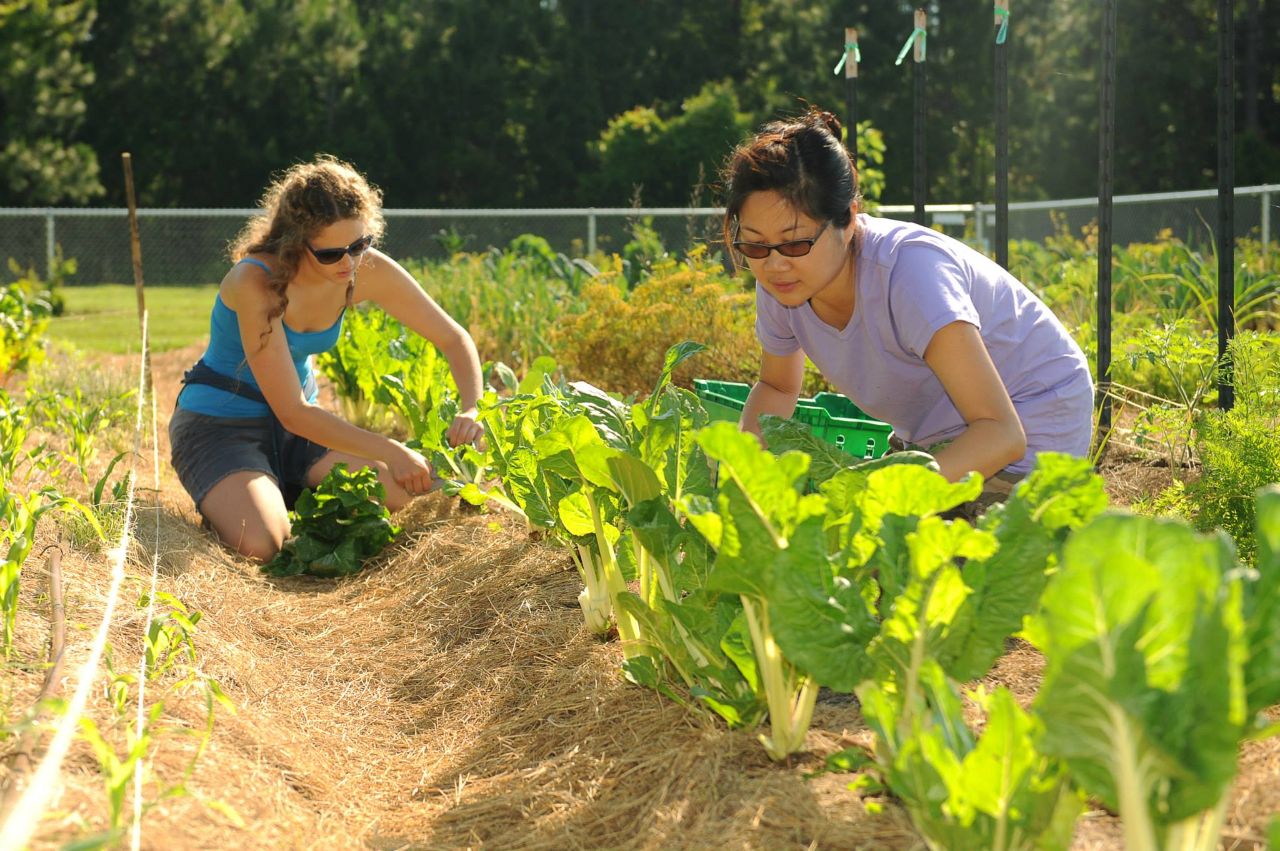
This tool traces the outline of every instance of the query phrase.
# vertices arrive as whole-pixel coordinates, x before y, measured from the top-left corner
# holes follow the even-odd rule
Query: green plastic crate
[[[888,440],[893,428],[886,423],[870,418],[849,399],[841,394],[824,392],[812,398],[800,398],[791,419],[808,425],[813,433],[823,440],[857,457],[870,459],[882,457],[888,450]],[[751,387],[744,383],[702,379],[694,379],[695,392],[713,419],[738,422]]]

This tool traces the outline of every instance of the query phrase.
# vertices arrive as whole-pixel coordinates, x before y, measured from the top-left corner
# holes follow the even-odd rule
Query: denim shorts
[[[325,447],[283,430],[272,417],[234,418],[211,416],[176,407],[169,425],[172,464],[182,484],[198,508],[211,489],[230,474],[245,471],[259,471],[272,477],[280,488],[287,507],[291,509],[306,484],[306,476],[312,466],[331,450]]]

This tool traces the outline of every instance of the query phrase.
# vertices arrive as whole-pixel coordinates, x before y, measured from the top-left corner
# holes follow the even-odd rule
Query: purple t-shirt
[[[829,382],[871,416],[890,424],[901,440],[925,446],[956,436],[968,427],[923,356],[935,332],[956,320],[976,326],[1018,413],[1027,438],[1027,455],[1005,469],[1017,473],[1029,471],[1039,451],[1058,451],[1086,457],[1092,434],[1093,385],[1084,353],[1049,309],[1030,290],[992,260],[956,240],[920,225],[860,214],[860,247],[857,261],[855,310],[845,329],[837,329],[822,321],[807,302],[795,308],[783,306],[758,283],[756,332],[766,352],[785,356],[801,348]]]

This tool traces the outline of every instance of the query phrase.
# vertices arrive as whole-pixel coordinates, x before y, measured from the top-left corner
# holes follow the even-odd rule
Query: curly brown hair
[[[250,254],[267,253],[275,257],[269,275],[269,287],[277,300],[268,314],[268,323],[283,314],[288,304],[287,289],[308,249],[308,241],[322,229],[342,220],[361,219],[367,223],[367,233],[377,240],[384,233],[385,221],[381,211],[383,195],[353,166],[331,155],[320,154],[311,162],[296,164],[282,173],[269,185],[260,203],[264,213],[250,220],[229,247],[232,262],[237,262]],[[346,295],[347,305],[351,303],[354,283],[348,283]]]

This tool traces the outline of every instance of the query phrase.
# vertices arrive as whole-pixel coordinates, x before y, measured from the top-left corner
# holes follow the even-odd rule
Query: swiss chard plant
[[[559,477],[566,485],[555,509],[559,526],[569,537],[584,584],[579,600],[589,627],[598,633],[605,632],[614,614],[613,602],[618,594],[625,592],[627,579],[617,558],[616,551],[620,536],[619,519],[621,508],[617,491],[609,472],[608,461],[621,453],[621,449],[607,442],[589,416],[579,414],[552,424],[550,429],[535,438],[533,446],[538,466],[546,472]],[[634,652],[639,628],[630,616],[623,614],[615,619],[627,653]]]
[[[781,760],[803,748],[819,685],[815,678],[785,658],[775,636],[776,600],[795,573],[827,563],[826,498],[817,494],[801,495],[800,488],[808,471],[809,457],[796,451],[775,458],[760,448],[753,435],[742,433],[731,423],[715,423],[700,432],[697,439],[709,457],[719,463],[720,489],[714,501],[694,495],[682,500],[682,509],[690,521],[716,551],[716,558],[707,580],[708,590],[740,596],[743,610],[735,632],[748,634],[752,661],[745,673],[762,688],[768,708],[770,732],[759,737],[771,759]]]
[[[292,535],[273,559],[262,566],[261,571],[276,576],[307,574],[324,577],[334,577],[354,574],[362,568],[366,560],[379,552],[399,534],[400,529],[392,523],[384,503],[385,491],[373,469],[365,468],[348,472],[346,464],[335,465],[316,488],[303,491],[290,515]]]
[[[1070,847],[1076,818],[1083,808],[1083,799],[1070,782],[1062,761],[1045,756],[1038,747],[1045,731],[1038,717],[1023,710],[1004,686],[991,693],[980,690],[972,694],[987,717],[981,736],[969,729],[955,684],[935,661],[927,658],[921,667],[917,693],[919,707],[904,724],[905,697],[894,689],[899,683],[870,681],[859,690],[863,712],[876,735],[878,764],[885,784],[900,800],[929,848],[938,851],[1066,851]]]
[[[1126,849],[1195,851],[1217,848],[1242,739],[1274,733],[1259,713],[1280,698],[1280,489],[1271,488],[1258,494],[1258,569],[1242,568],[1225,533],[1201,536],[1179,521],[1114,514],[1102,515],[1067,541],[1060,569],[1045,590],[1042,610],[1027,633],[1047,658],[1044,680],[1035,705],[1045,724],[1044,751],[1065,761],[1077,783],[1121,815]]]
[[[708,458],[694,436],[710,419],[694,395],[670,383],[675,368],[704,349],[700,344],[687,342],[669,348],[658,382],[646,401],[632,406],[625,451],[608,459],[609,471],[626,507],[619,555],[635,565],[628,572],[637,576],[638,594],[628,591],[615,597],[615,605],[636,623],[639,642],[647,652],[630,655],[623,668],[629,678],[683,701],[683,696],[667,686],[668,672],[682,682],[688,694],[735,726],[754,725],[765,711],[758,684],[749,680],[722,647],[742,612],[738,598],[706,589],[706,580],[716,553],[698,530],[680,519],[677,506],[686,498],[708,499],[714,494]]]
[[[563,494],[558,491],[563,480],[546,475],[539,469],[533,447],[534,439],[563,414],[555,400],[556,386],[550,377],[557,367],[551,358],[537,358],[523,380],[518,380],[508,367],[499,363],[495,368],[510,395],[503,397],[486,393],[479,402],[479,421],[485,430],[486,464],[496,483],[496,487],[487,488],[486,483],[475,481],[463,485],[458,495],[475,506],[491,502],[524,518],[530,531],[551,531],[557,524],[555,508]]]

